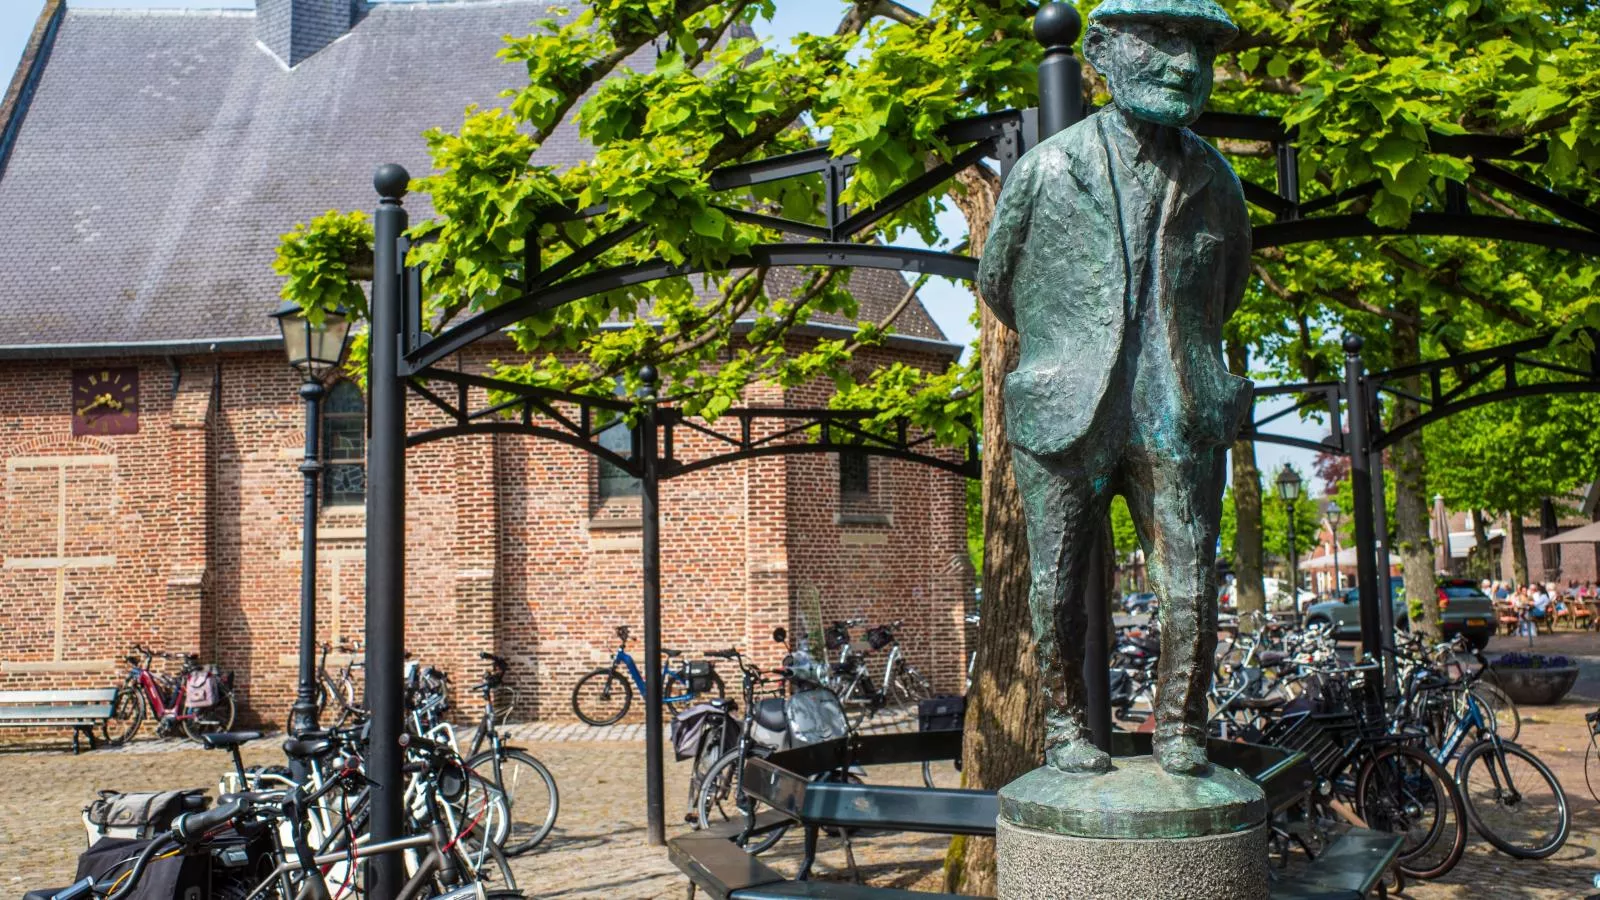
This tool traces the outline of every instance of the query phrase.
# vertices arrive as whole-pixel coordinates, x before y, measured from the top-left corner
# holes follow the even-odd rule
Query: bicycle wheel
[[[493,790],[498,790],[503,797],[508,823],[500,842],[507,857],[514,857],[527,852],[544,840],[553,829],[559,810],[559,795],[554,777],[542,763],[524,750],[503,747],[500,752],[499,779]],[[494,750],[486,750],[466,760],[469,769],[492,782],[494,774]]]
[[[739,751],[735,749],[724,755],[713,765],[702,784],[697,807],[699,828],[716,827],[744,814],[739,807],[736,793],[738,769],[743,760]],[[745,843],[735,838],[735,843],[752,855],[762,853],[777,843],[788,829],[786,823]]]
[[[933,697],[933,690],[927,679],[911,666],[902,662],[897,668],[891,683],[890,693],[895,705],[914,710],[918,702]]]
[[[572,691],[572,707],[578,718],[587,724],[597,727],[609,726],[622,719],[628,711],[632,697],[632,687],[624,677],[612,669],[597,669],[582,677]]]
[[[692,766],[686,803],[687,807],[684,819],[693,829],[697,830],[703,827],[698,817],[698,802],[702,785],[715,764],[726,751],[723,746],[725,722],[709,726],[701,738]]]
[[[1463,792],[1467,818],[1478,832],[1497,849],[1519,859],[1542,859],[1555,853],[1565,844],[1571,828],[1571,814],[1565,794],[1556,777],[1542,760],[1515,744],[1487,740],[1476,743],[1462,755],[1456,769],[1456,780]]]
[[[218,695],[214,704],[208,707],[193,711],[192,717],[182,719],[183,730],[190,740],[198,741],[203,734],[229,731],[232,727],[236,714],[235,700],[230,692],[223,691]]]
[[[136,685],[126,683],[118,688],[112,706],[111,716],[101,724],[102,737],[108,746],[120,746],[133,738],[139,729],[145,716],[145,697]]]
[[[1464,852],[1467,832],[1464,804],[1457,785],[1437,762],[1415,747],[1400,745],[1381,750],[1363,765],[1357,783],[1356,812],[1371,829],[1400,835],[1403,840],[1395,862],[1405,875],[1423,879],[1439,878],[1455,866]]]

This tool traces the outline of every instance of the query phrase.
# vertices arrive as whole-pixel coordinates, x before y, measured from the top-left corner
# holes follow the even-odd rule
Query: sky
[[[832,0],[777,0],[777,13],[770,23],[757,23],[757,33],[782,42],[801,32],[832,32],[846,4]],[[922,300],[939,326],[951,340],[963,344],[970,342],[975,332],[969,320],[975,300],[967,287],[941,279],[931,279],[921,292]],[[0,69],[7,83],[16,66],[43,5],[44,0],[0,0]],[[70,8],[253,8],[254,0],[66,0]],[[1307,480],[1311,480],[1313,453],[1264,443],[1257,446],[1258,463],[1266,490],[1285,461],[1295,466]],[[1315,439],[1327,433],[1326,424],[1280,422],[1272,430]],[[959,236],[965,230],[958,215],[952,211],[940,218],[945,233]],[[909,0],[905,5],[926,12],[930,0]],[[917,237],[910,234],[904,241],[915,246]]]

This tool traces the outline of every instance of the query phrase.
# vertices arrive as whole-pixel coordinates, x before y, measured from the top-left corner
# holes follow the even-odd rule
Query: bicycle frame
[[[175,693],[170,706],[163,695],[159,684],[147,664],[135,666],[129,673],[127,680],[136,683],[157,720],[170,717],[176,721],[196,718],[195,714],[186,711],[187,689],[182,677],[176,678]]]
[[[663,661],[661,675],[663,690],[662,703],[672,703],[690,700],[699,695],[692,691],[681,694],[668,694],[666,688],[673,683],[683,684],[687,688],[687,681],[674,670],[669,662]],[[645,685],[642,673],[631,654],[627,652],[624,645],[618,649],[611,663],[613,672],[619,664],[625,667],[641,697],[645,695]]]

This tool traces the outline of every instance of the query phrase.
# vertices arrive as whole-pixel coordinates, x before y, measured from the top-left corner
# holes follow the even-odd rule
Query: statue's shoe
[[[1157,761],[1166,772],[1176,775],[1201,775],[1208,769],[1209,764],[1204,743],[1184,736],[1158,737],[1153,740],[1153,754]]]
[[[1111,758],[1108,753],[1098,748],[1084,738],[1071,738],[1052,745],[1045,751],[1045,758],[1048,765],[1062,772],[1084,774],[1098,774],[1111,771]]]

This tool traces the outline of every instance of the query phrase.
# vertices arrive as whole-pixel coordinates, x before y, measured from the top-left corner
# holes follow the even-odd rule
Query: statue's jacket
[[[1070,455],[1086,443],[1103,446],[1130,434],[1148,444],[1161,443],[1174,452],[1231,442],[1251,404],[1251,383],[1228,372],[1221,355],[1222,328],[1240,301],[1249,271],[1251,232],[1240,182],[1219,152],[1187,129],[1172,129],[1161,149],[1143,148],[1117,109],[1109,106],[1039,144],[1018,162],[1005,183],[980,265],[979,289],[987,305],[1020,336],[1020,364],[1005,380],[1006,420],[1012,444],[1040,456]]]

